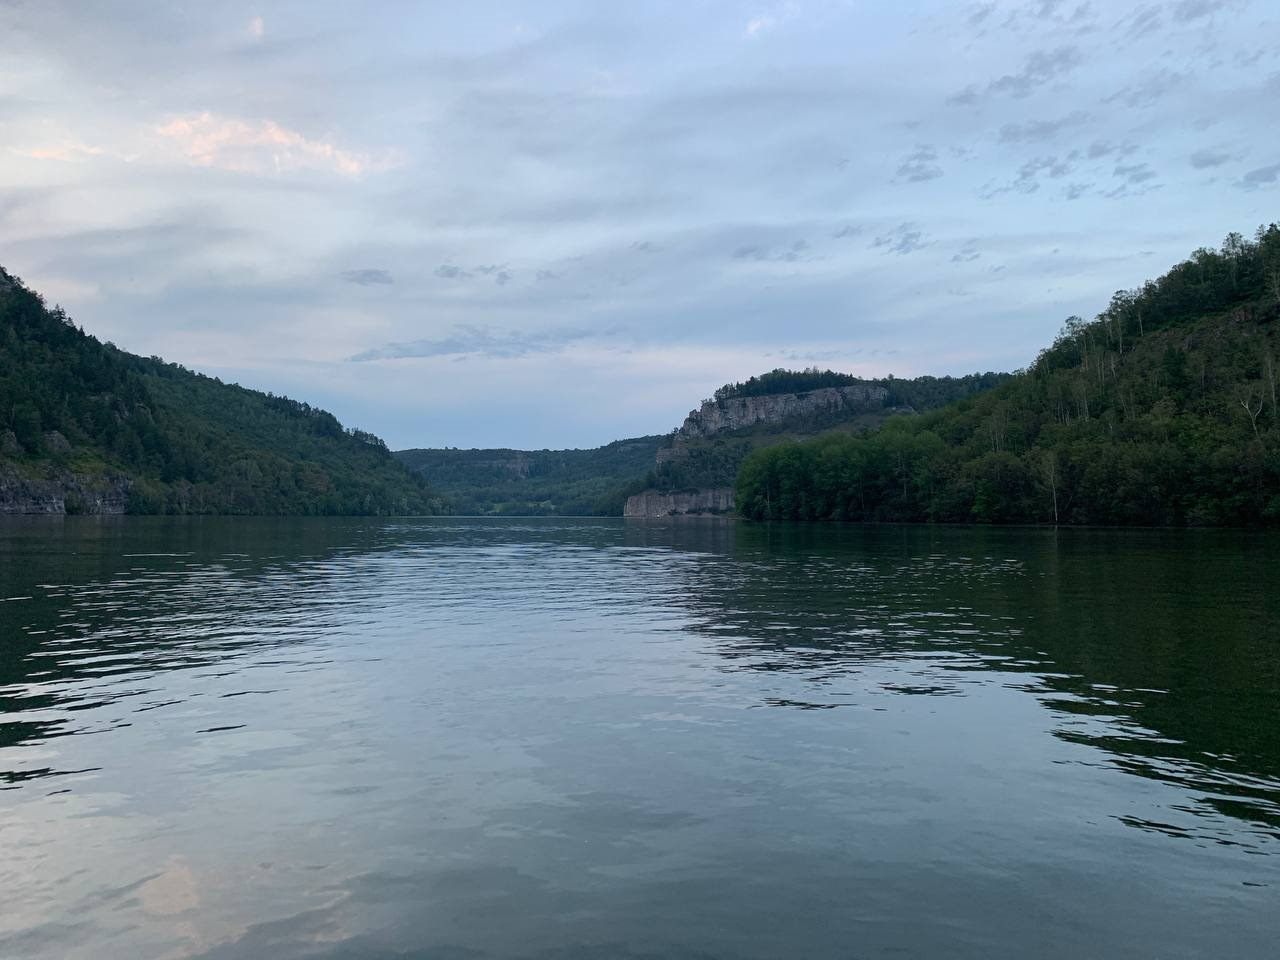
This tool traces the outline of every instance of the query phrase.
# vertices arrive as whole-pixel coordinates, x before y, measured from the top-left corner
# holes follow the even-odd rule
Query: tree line
[[[991,391],[919,417],[890,419],[876,434],[828,437],[756,450],[744,461],[736,482],[738,511],[756,519],[1176,525],[1251,525],[1280,523],[1280,405],[1277,386],[1280,349],[1280,226],[1260,227],[1251,240],[1233,232],[1217,250],[1202,248],[1156,280],[1117,293],[1091,322],[1074,316],[1028,369]]]
[[[345,428],[331,413],[287,397],[245,389],[160,360],[132,355],[82,332],[59,307],[48,308],[43,298],[0,269],[0,466],[34,479],[55,480],[69,476],[121,477],[129,489],[130,513],[375,514],[436,512],[441,504],[423,480],[395,462],[382,440],[367,431]]]

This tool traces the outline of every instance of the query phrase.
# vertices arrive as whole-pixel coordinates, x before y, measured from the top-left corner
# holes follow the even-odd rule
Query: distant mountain
[[[633,494],[623,509],[627,516],[662,516],[674,513],[726,512],[733,509],[733,486],[741,465],[755,451],[782,443],[828,434],[845,435],[874,431],[892,417],[910,416],[986,392],[1010,379],[1011,374],[989,373],[939,377],[864,379],[837,372],[813,368],[799,371],[777,369],[740,383],[725,384],[691,413],[658,450],[644,489]]]
[[[875,434],[858,437],[834,436],[755,451],[743,464],[736,483],[738,511],[751,518],[1161,525],[1278,525],[1280,517],[1280,225],[1259,229],[1251,241],[1232,233],[1218,250],[1200,249],[1158,279],[1116,294],[1092,322],[1070,317],[1059,336],[1026,371],[986,393],[920,417],[893,420]]]
[[[395,452],[395,457],[424,478],[434,491],[446,498],[453,513],[469,515],[621,515],[625,497],[641,488],[659,447],[666,441],[662,435],[622,440],[594,449],[524,451],[508,449],[413,449]]]
[[[441,504],[423,480],[396,462],[380,439],[360,430],[347,430],[329,413],[294,400],[225,383],[159,360],[132,355],[83,333],[60,308],[48,309],[41,297],[0,268],[0,513],[392,514],[437,513]]]

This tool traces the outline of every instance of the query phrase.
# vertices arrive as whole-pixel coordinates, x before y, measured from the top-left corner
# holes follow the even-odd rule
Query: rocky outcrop
[[[64,435],[60,432],[55,430],[44,433],[44,447],[47,452],[57,455],[69,453],[71,449],[71,445]]]
[[[851,415],[881,410],[889,397],[886,388],[873,384],[858,384],[844,387],[822,388],[801,393],[789,393],[729,398],[704,402],[699,410],[691,411],[677,433],[677,441],[706,438],[723,432],[741,429],[760,423],[781,423],[791,420],[845,412]]]
[[[732,488],[723,487],[691,492],[669,493],[646,491],[629,497],[624,508],[624,517],[635,518],[652,518],[685,515],[711,515],[731,512],[734,507],[734,496]]]
[[[29,478],[10,468],[0,467],[0,515],[44,514],[48,515],[81,514],[116,515],[125,513],[131,482],[125,477],[96,478],[70,474],[56,475],[46,479]]]

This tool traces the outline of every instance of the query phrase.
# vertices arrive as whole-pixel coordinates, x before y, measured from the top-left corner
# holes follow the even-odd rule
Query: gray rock
[[[732,488],[721,487],[684,493],[663,493],[655,491],[645,491],[628,498],[624,508],[624,517],[637,518],[652,518],[685,515],[711,515],[731,512],[734,507],[734,493]]]
[[[39,514],[66,514],[70,505],[70,512],[103,515],[125,514],[131,482],[127,477],[93,477],[64,473],[45,478],[35,478],[26,476],[14,469],[0,466],[0,515]]]
[[[789,393],[705,401],[699,410],[692,410],[677,433],[677,440],[707,438],[723,432],[745,428],[762,422],[779,423],[798,418],[843,411],[853,414],[882,410],[889,393],[883,386],[863,384],[834,388],[822,388],[801,393]]]
[[[47,451],[54,454],[70,453],[71,449],[71,445],[64,435],[55,430],[44,433],[44,444]]]

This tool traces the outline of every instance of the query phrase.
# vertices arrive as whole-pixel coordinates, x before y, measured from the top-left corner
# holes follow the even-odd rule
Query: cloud
[[[1068,200],[1074,201],[1079,199],[1084,196],[1093,185],[1092,183],[1080,183],[1074,182],[1068,184],[1064,191],[1064,197]]]
[[[877,237],[870,246],[873,249],[881,249],[888,253],[905,255],[926,247],[929,243],[922,232],[914,224],[904,223],[883,235]]]
[[[844,225],[830,235],[832,239],[844,239],[856,236],[862,233],[862,228],[855,225]]]
[[[1266,184],[1276,183],[1280,176],[1280,162],[1249,171],[1240,179],[1239,186],[1245,189],[1256,189]]]
[[[394,282],[391,274],[387,270],[366,268],[344,271],[339,276],[344,280],[351,283],[364,286],[375,285],[390,285]]]
[[[1079,48],[1072,46],[1063,46],[1050,50],[1035,50],[1028,58],[1021,70],[1014,74],[1007,74],[989,84],[987,92],[1005,94],[1017,98],[1024,98],[1030,95],[1035,89],[1071,72],[1083,61]]]
[[[736,248],[731,255],[731,259],[738,260],[760,262],[787,262],[791,263],[815,259],[809,254],[810,244],[805,239],[798,239],[788,246],[780,248],[766,246],[746,245]]]
[[[1140,9],[1135,12],[1129,24],[1128,34],[1131,38],[1136,39],[1158,31],[1162,24],[1162,8],[1158,3]]]
[[[156,133],[172,142],[189,161],[198,166],[248,173],[287,172],[310,169],[356,178],[397,165],[398,161],[392,156],[378,157],[345,149],[326,139],[312,139],[270,120],[250,121],[204,112],[175,118],[156,128]]]
[[[505,264],[482,264],[467,268],[450,263],[445,263],[436,267],[432,274],[439,278],[449,280],[465,280],[477,277],[491,277],[497,286],[505,286],[515,277]],[[538,279],[553,278],[557,275],[544,271],[538,271]]]
[[[54,160],[62,162],[81,162],[87,159],[107,155],[105,148],[72,141],[65,141],[55,146],[28,148],[15,150],[21,155],[32,159],[43,160]]]
[[[390,343],[349,357],[349,362],[436,357],[477,357],[507,359],[557,352],[571,344],[594,336],[591,331],[580,329],[565,329],[534,332],[496,332],[490,328],[467,326],[456,326],[454,335],[443,338]]]
[[[967,18],[969,25],[973,27],[979,27],[985,22],[997,6],[994,2],[980,4],[973,8]]]
[[[1004,186],[996,188],[987,188],[981,195],[987,199],[1011,191],[1029,194],[1036,192],[1040,186],[1040,178],[1043,174],[1054,179],[1062,178],[1072,172],[1080,154],[1076,150],[1062,157],[1054,155],[1039,156],[1026,161],[1019,167],[1017,177],[1011,182]]]
[[[1051,50],[1036,50],[1029,55],[1022,68],[1017,73],[1004,75],[992,81],[980,92],[977,86],[972,84],[947,99],[947,103],[954,105],[972,105],[977,103],[982,95],[1007,95],[1017,99],[1026,98],[1038,88],[1072,72],[1084,59],[1076,46],[1062,46]]]
[[[1081,111],[1076,111],[1055,120],[1033,120],[1022,123],[1007,123],[1000,128],[999,139],[1001,143],[1029,143],[1042,142],[1054,139],[1064,129],[1082,125],[1090,119],[1089,115]]]
[[[1129,185],[1138,185],[1156,178],[1156,174],[1146,162],[1139,164],[1118,164],[1113,171],[1115,176],[1121,178]]]
[[[974,241],[969,241],[955,254],[951,258],[952,263],[965,263],[974,261],[980,258],[981,254],[977,249]]]
[[[943,170],[936,164],[937,154],[935,149],[927,144],[917,147],[915,151],[907,156],[897,170],[897,176],[905,179],[910,182],[923,182],[943,176]]]
[[[1189,159],[1192,167],[1199,169],[1214,168],[1236,158],[1233,154],[1206,149],[1201,149],[1192,153]]]
[[[1173,5],[1172,14],[1174,19],[1180,22],[1189,22],[1210,16],[1225,6],[1224,0],[1183,0]]]
[[[1143,78],[1137,83],[1125,87],[1104,99],[1104,103],[1120,102],[1131,108],[1140,108],[1150,106],[1182,85],[1188,78],[1188,74],[1162,69]]]
[[[762,13],[750,19],[744,27],[743,36],[748,39],[754,39],[786,22],[796,16],[797,10],[795,3],[789,2],[769,13]]]
[[[264,38],[265,28],[264,21],[261,16],[255,16],[249,20],[247,27],[247,33],[251,40],[256,41],[260,41]]]

